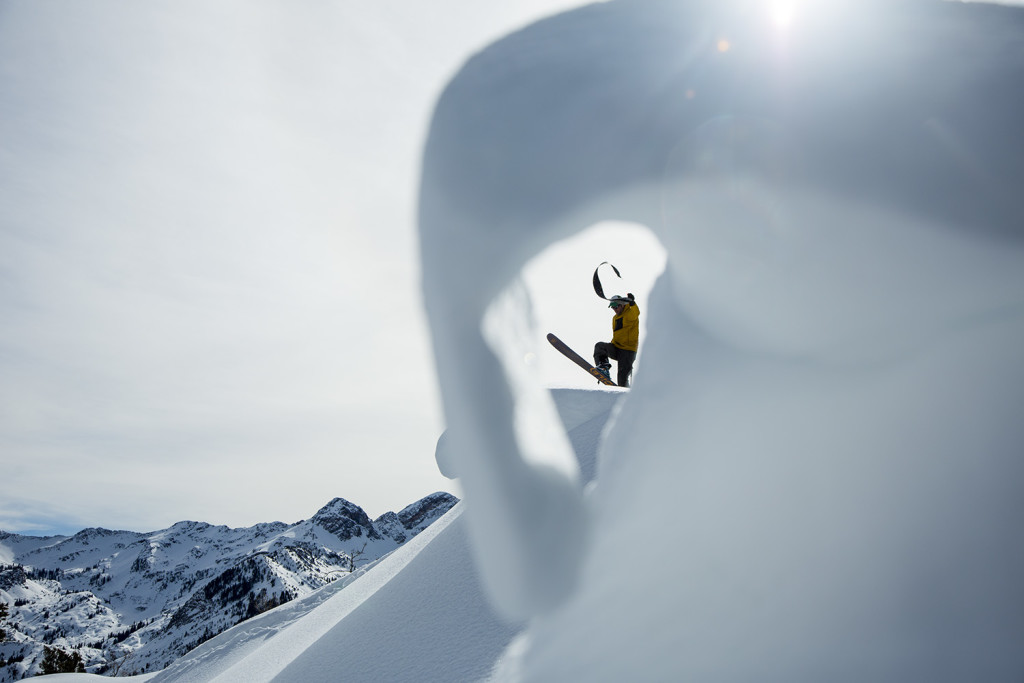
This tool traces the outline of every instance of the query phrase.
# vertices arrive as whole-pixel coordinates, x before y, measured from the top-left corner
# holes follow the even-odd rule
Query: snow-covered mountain
[[[276,522],[236,529],[185,520],[165,530],[148,533],[90,528],[69,537],[34,537],[0,532],[0,599],[10,605],[5,627],[9,642],[0,645],[0,681],[12,680],[35,669],[48,645],[79,654],[88,671],[128,673],[159,669],[206,640],[240,622],[334,582],[371,563],[409,541],[458,502],[448,493],[437,493],[372,521],[360,507],[340,497],[331,501],[309,519],[292,524]]]

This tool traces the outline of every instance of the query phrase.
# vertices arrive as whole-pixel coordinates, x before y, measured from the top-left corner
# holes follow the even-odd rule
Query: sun
[[[795,3],[774,1],[769,4],[769,15],[771,22],[776,28],[783,29],[787,29],[792,25],[796,10]]]

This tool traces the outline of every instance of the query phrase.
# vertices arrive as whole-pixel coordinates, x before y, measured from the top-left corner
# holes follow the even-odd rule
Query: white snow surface
[[[1024,674],[1024,549],[1017,520],[1024,519],[1024,154],[1024,11],[1017,7],[928,1],[793,3],[780,18],[778,3],[635,0],[595,4],[533,25],[482,51],[457,74],[438,103],[425,150],[420,212],[424,291],[449,432],[443,465],[461,478],[468,530],[488,595],[503,615],[530,622],[501,666],[499,678],[532,681],[681,680],[1017,680]],[[602,220],[626,220],[648,226],[666,248],[667,268],[650,295],[640,370],[598,452],[596,484],[586,490],[553,440],[556,418],[529,365],[531,307],[514,282],[526,263],[547,246]]]

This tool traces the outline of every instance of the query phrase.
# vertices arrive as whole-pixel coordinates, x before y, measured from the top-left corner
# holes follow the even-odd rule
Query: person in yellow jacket
[[[611,342],[598,342],[595,346],[594,354],[595,366],[610,378],[610,359],[618,362],[617,384],[622,387],[628,387],[630,377],[639,346],[639,309],[631,293],[625,297],[615,296],[610,299],[609,308],[614,309],[615,314],[612,321],[613,336]]]

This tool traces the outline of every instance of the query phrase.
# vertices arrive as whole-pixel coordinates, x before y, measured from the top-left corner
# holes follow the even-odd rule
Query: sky
[[[334,496],[347,497],[375,517],[440,489],[459,495],[458,484],[439,475],[432,452],[444,428],[421,304],[414,214],[420,152],[433,103],[447,80],[469,55],[510,30],[579,3],[539,0],[489,5],[462,0],[424,5],[412,2],[147,2],[89,0],[79,3],[18,0],[0,5],[0,349],[0,529],[25,533],[70,533],[89,526],[151,531],[187,518],[232,526],[307,518]],[[621,269],[624,285],[642,298],[664,263],[657,242],[642,229],[603,227],[533,264],[526,278],[538,304],[538,321],[584,351],[607,332],[608,314],[589,286],[593,267],[607,259]],[[552,384],[589,386],[589,378],[545,348],[538,355]]]

